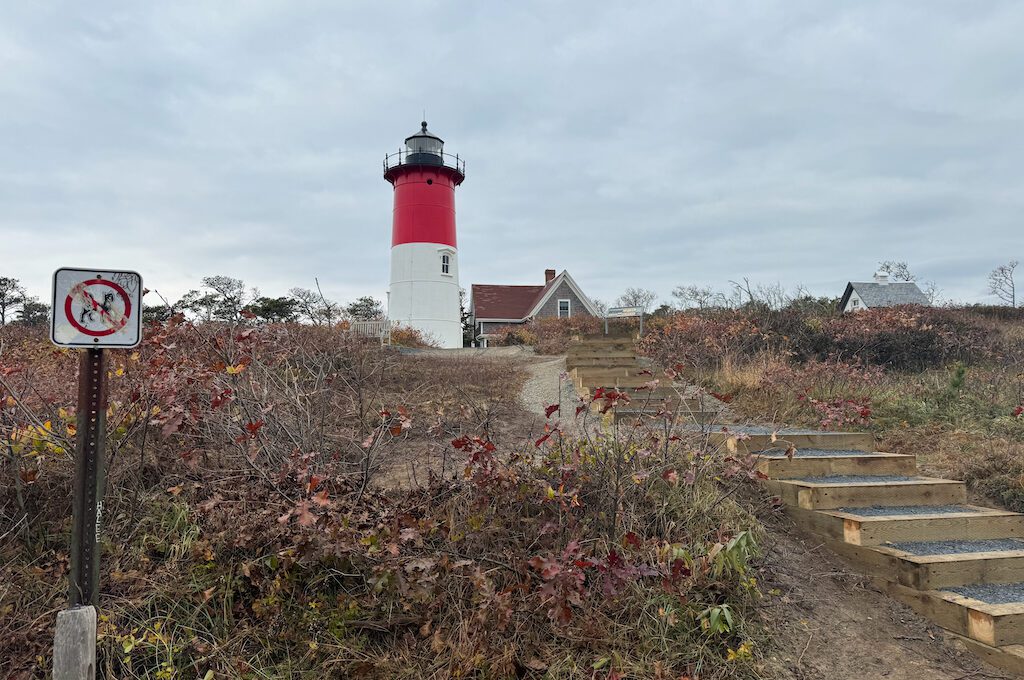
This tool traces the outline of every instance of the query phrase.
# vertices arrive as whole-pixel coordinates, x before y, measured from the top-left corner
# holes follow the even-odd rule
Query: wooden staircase
[[[625,393],[630,399],[629,403],[619,405],[613,412],[614,421],[631,420],[670,412],[674,418],[710,424],[723,421],[723,403],[709,396],[693,392],[686,384],[673,382],[660,371],[654,372],[648,362],[636,353],[634,337],[600,337],[580,340],[569,347],[566,359],[567,369],[580,396],[591,396],[598,388]],[[596,410],[602,406],[596,402],[591,407]]]
[[[826,545],[872,578],[877,587],[960,638],[971,651],[995,666],[1024,676],[1024,515],[967,504],[965,483],[917,475],[916,456],[874,452],[870,435],[791,430],[771,434],[762,428],[737,428],[712,435],[731,451],[755,453],[757,468],[767,476],[766,486],[784,502],[787,514],[803,529],[820,537]],[[786,456],[789,447],[796,446],[795,455]]]

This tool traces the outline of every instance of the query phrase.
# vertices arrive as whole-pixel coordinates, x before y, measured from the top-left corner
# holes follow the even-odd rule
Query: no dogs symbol
[[[116,283],[102,279],[90,279],[75,285],[67,295],[64,307],[66,319],[80,332],[93,337],[103,337],[117,332],[127,325],[132,312],[131,301],[126,291]]]

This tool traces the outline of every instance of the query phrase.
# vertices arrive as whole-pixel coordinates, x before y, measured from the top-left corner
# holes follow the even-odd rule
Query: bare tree
[[[931,305],[935,305],[939,302],[942,291],[935,281],[930,280],[922,282],[922,291],[927,297]]]
[[[907,261],[896,261],[890,260],[879,263],[878,271],[889,275],[890,279],[894,281],[911,282],[916,281],[916,277],[910,270]]]
[[[332,325],[337,320],[342,318],[343,312],[340,306],[335,302],[329,300],[324,297],[318,286],[317,291],[296,287],[288,291],[292,298],[296,300],[299,313],[315,325]]]
[[[1014,275],[1014,271],[1020,262],[1013,260],[1006,264],[998,266],[989,275],[989,290],[991,294],[995,296],[1003,303],[1012,307],[1016,307],[1016,296]]]
[[[245,297],[245,287],[242,280],[228,276],[216,275],[202,278],[203,286],[212,291],[216,299],[214,315],[224,321],[234,321],[239,319],[242,311],[250,300]],[[249,298],[258,296],[259,292],[254,290],[254,295]]]
[[[25,292],[18,279],[7,277],[0,277],[0,326],[7,324],[7,314],[9,310],[22,303],[25,297]]]
[[[645,314],[648,313],[650,307],[657,297],[657,294],[653,291],[645,289],[630,287],[621,295],[616,300],[616,305],[624,307],[640,307]]]
[[[694,285],[688,285],[686,286],[678,286],[672,291],[672,295],[678,302],[678,306],[682,309],[689,309],[696,308],[701,310],[725,305],[725,298],[723,294],[714,290],[710,287],[701,287]]]
[[[596,298],[591,299],[592,304],[596,307],[602,316],[606,315],[608,307],[607,303],[601,300]]]

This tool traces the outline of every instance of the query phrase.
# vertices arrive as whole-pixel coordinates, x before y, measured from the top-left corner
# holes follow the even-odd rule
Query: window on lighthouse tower
[[[447,254],[443,254],[441,257],[441,272],[444,274],[450,274],[450,256]]]

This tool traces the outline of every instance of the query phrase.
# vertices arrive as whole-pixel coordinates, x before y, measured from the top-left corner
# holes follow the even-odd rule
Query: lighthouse
[[[460,305],[455,209],[455,189],[464,180],[465,162],[458,157],[444,152],[442,139],[428,130],[427,121],[422,121],[420,130],[405,139],[405,148],[384,158],[384,177],[394,188],[390,286],[388,304],[389,319],[395,323],[416,328],[442,348],[455,348],[463,346]]]

